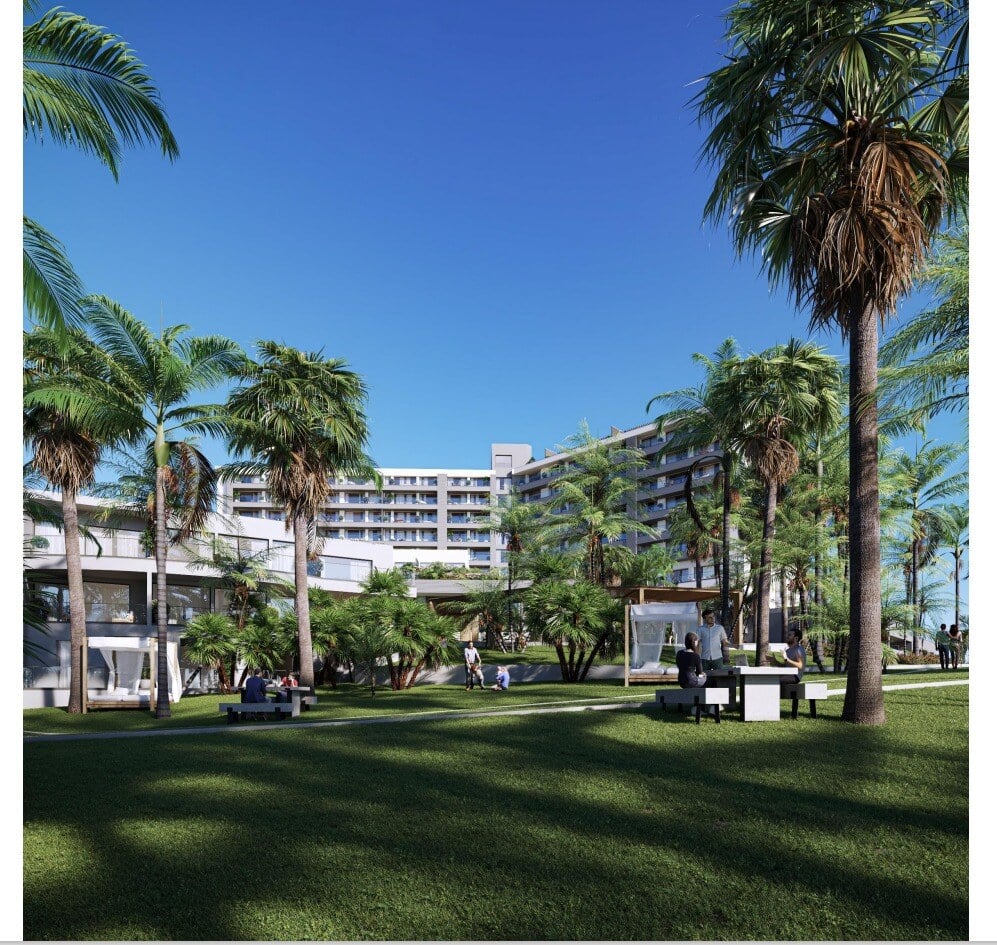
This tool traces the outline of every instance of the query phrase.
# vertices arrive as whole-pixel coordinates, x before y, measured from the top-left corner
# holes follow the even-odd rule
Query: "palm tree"
[[[635,472],[646,465],[647,460],[641,451],[614,444],[605,444],[590,434],[585,423],[562,450],[568,452],[568,458],[551,471],[557,477],[553,495],[546,505],[543,520],[536,530],[540,542],[580,545],[585,553],[583,573],[587,579],[598,585],[605,585],[604,544],[618,539],[629,532],[657,537],[655,529],[637,520],[634,515],[633,503],[636,492]]]
[[[922,424],[943,411],[965,412],[968,404],[969,334],[969,264],[968,225],[951,232],[940,234],[936,239],[934,252],[919,281],[935,288],[936,305],[914,317],[884,342],[880,355],[881,369],[880,373],[881,397],[887,398],[887,410],[895,405],[897,421],[908,428]]]
[[[720,385],[720,400],[729,402],[742,417],[743,426],[735,435],[735,446],[759,476],[765,488],[765,506],[755,608],[756,665],[763,665],[768,655],[769,633],[769,597],[776,510],[779,490],[795,475],[799,467],[798,443],[808,434],[826,435],[836,427],[840,417],[838,397],[841,371],[838,361],[815,345],[791,339],[789,343],[744,359]]]
[[[655,418],[659,436],[668,436],[667,442],[655,456],[655,462],[661,462],[666,451],[694,450],[705,460],[708,456],[720,459],[723,506],[721,544],[721,624],[729,629],[731,625],[731,589],[730,558],[733,535],[732,510],[734,502],[733,481],[738,460],[734,445],[735,436],[741,425],[735,404],[721,398],[720,384],[736,366],[740,359],[734,338],[726,338],[711,356],[695,353],[692,358],[705,369],[705,379],[701,385],[657,394],[646,406],[648,413],[654,404],[660,403],[669,409]],[[691,516],[696,510],[690,480],[687,507]]]
[[[70,689],[68,710],[71,714],[86,712],[86,686],[82,670],[82,654],[87,639],[77,494],[92,483],[104,449],[135,432],[134,418],[116,404],[123,394],[107,370],[102,353],[82,331],[74,328],[63,334],[39,326],[24,335],[25,366],[24,375],[25,404],[24,435],[33,449],[32,467],[61,492],[70,608]]]
[[[520,560],[524,551],[524,543],[535,530],[539,522],[539,510],[531,504],[522,501],[514,494],[510,494],[496,506],[488,509],[491,531],[501,534],[505,538],[507,555],[507,574],[506,619],[509,632],[514,632],[513,623],[514,606],[513,587],[519,576]],[[505,651],[504,641],[499,637],[500,647]]]
[[[955,616],[954,622],[957,627],[961,627],[961,580],[964,558],[969,546],[969,510],[965,504],[949,504],[938,515],[941,528],[941,541],[946,553],[953,555],[953,568]]]
[[[241,368],[241,382],[228,398],[229,445],[236,455],[248,459],[230,466],[230,473],[250,473],[265,476],[271,497],[284,508],[286,525],[293,530],[295,554],[295,610],[297,618],[301,684],[311,687],[315,684],[307,583],[308,537],[314,530],[316,517],[327,498],[330,479],[339,474],[362,476],[381,480],[366,452],[368,433],[364,409],[367,392],[360,375],[348,370],[343,359],[326,359],[321,352],[303,352],[273,341],[262,341],[257,344],[260,362],[246,361]]]
[[[195,617],[184,627],[183,646],[186,660],[198,668],[185,683],[188,687],[196,674],[206,666],[216,667],[219,674],[219,685],[222,692],[230,692],[231,688],[226,672],[225,662],[235,653],[238,632],[232,617],[217,613],[203,613]]]
[[[917,635],[924,617],[919,607],[920,593],[920,577],[924,564],[929,558],[929,544],[935,544],[931,539],[939,534],[941,527],[940,516],[943,512],[942,503],[964,493],[967,486],[967,475],[965,470],[950,472],[949,467],[963,455],[962,448],[954,444],[934,444],[929,441],[920,446],[914,456],[901,455],[895,460],[902,487],[893,494],[893,505],[905,514],[908,524],[906,543],[910,574],[908,602],[914,607],[914,645],[917,649]]]
[[[159,145],[164,156],[173,161],[180,152],[161,105],[158,91],[133,51],[118,36],[76,14],[56,8],[23,29],[23,133],[40,144],[44,139],[94,155],[117,178],[122,147],[149,142]],[[25,216],[23,256],[24,302],[31,317],[42,325],[56,330],[64,342],[64,328],[79,325],[84,317],[79,302],[85,292],[60,242],[40,225]],[[25,12],[31,12],[32,3],[25,2]]]
[[[156,718],[169,718],[167,647],[167,575],[168,523],[176,528],[169,540],[178,545],[201,531],[215,500],[216,474],[212,465],[190,437],[194,434],[221,434],[225,429],[220,406],[190,404],[194,392],[211,387],[234,373],[244,355],[236,343],[221,336],[185,337],[186,325],[167,326],[157,337],[149,328],[117,303],[103,296],[88,299],[88,315],[96,338],[114,368],[119,383],[127,390],[128,398],[121,406],[129,411],[136,438],[146,439],[148,462],[155,467],[155,489],[152,500],[155,519],[156,588],[158,653]]]
[[[851,615],[850,653],[843,719],[875,725],[885,721],[881,686],[879,509],[876,405],[878,325],[894,313],[899,299],[908,292],[941,220],[947,196],[964,205],[968,180],[968,19],[966,3],[923,0],[877,4],[851,0],[830,4],[756,0],[735,5],[728,11],[725,62],[710,74],[696,99],[699,117],[709,128],[702,156],[717,168],[716,181],[705,207],[706,218],[730,223],[737,252],[758,252],[771,282],[786,282],[798,305],[809,307],[812,326],[836,326],[849,340],[849,376]]]

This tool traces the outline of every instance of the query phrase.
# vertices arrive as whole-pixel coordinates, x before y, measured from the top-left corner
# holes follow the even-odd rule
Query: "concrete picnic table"
[[[721,669],[706,672],[713,686],[727,685],[733,697],[735,686],[738,690],[739,715],[741,721],[776,721],[780,719],[780,684],[797,678],[791,667],[770,666],[762,667],[736,666],[726,666]]]

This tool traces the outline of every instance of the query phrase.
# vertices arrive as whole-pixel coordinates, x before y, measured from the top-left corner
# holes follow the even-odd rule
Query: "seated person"
[[[280,685],[286,687],[298,687],[298,682],[292,674],[289,672],[280,680]]]
[[[689,631],[685,637],[685,648],[676,654],[676,662],[678,669],[680,688],[700,688],[706,685],[707,678],[704,672],[700,655],[698,651],[699,638],[695,632]]]
[[[780,682],[789,683],[802,681],[806,665],[806,652],[802,644],[802,635],[798,629],[789,629],[786,634],[788,646],[785,655],[784,661],[776,661],[776,665],[784,665],[788,668],[796,670],[794,674],[780,677]]]
[[[261,671],[258,667],[245,684],[243,701],[249,703],[264,703],[267,701],[266,694],[266,683],[261,675]]]
[[[495,685],[490,688],[494,691],[504,691],[508,690],[510,682],[510,676],[507,668],[503,666],[499,666]]]

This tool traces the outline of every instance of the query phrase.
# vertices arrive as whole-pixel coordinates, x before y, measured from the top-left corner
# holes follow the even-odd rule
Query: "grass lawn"
[[[478,690],[468,693],[462,684],[420,686],[399,693],[381,686],[373,699],[367,687],[349,684],[318,688],[319,704],[299,717],[299,723],[418,712],[467,711],[560,702],[613,700],[626,701],[652,700],[657,685],[637,685],[625,688],[621,680],[604,680],[573,684],[558,682],[518,684],[501,694]],[[103,709],[72,717],[62,708],[31,709],[23,712],[24,734],[63,734],[196,727],[224,725],[227,717],[217,709],[220,702],[238,702],[239,695],[186,696],[172,707],[172,718],[157,721],[149,711],[129,709]],[[886,684],[940,679],[936,670],[912,670],[887,676]],[[831,688],[844,688],[844,675],[827,674],[814,679],[828,683]],[[961,670],[945,676],[964,677],[968,673]],[[838,707],[829,705],[824,711],[830,714],[838,712]]]
[[[501,665],[511,665],[524,663],[545,664],[557,664],[558,660],[555,648],[547,644],[529,645],[525,652],[521,651],[503,653],[499,648],[489,649],[478,647],[483,663],[488,666]],[[675,664],[675,650],[671,645],[662,648],[661,663]],[[624,656],[621,652],[611,659],[599,659],[596,665],[624,665]],[[731,649],[732,658],[749,652],[736,649]],[[750,652],[750,658],[753,659],[754,654]]]
[[[888,725],[871,730],[838,723],[839,696],[816,721],[696,726],[682,716],[653,709],[417,722],[404,725],[296,728],[157,738],[27,744],[24,749],[24,935],[26,939],[899,939],[967,939],[968,935],[968,686],[887,693]],[[416,691],[373,700],[383,706],[446,701],[450,694]],[[358,692],[329,697],[343,714],[362,709]]]

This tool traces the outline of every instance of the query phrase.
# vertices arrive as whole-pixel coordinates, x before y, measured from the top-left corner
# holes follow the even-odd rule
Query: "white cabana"
[[[664,646],[681,643],[689,630],[695,630],[700,620],[696,601],[632,604],[628,608],[628,647],[625,684],[629,685],[630,679],[639,680],[645,677],[658,679],[677,671],[671,663],[662,664],[661,656]]]
[[[89,648],[98,650],[108,668],[108,680],[105,690],[91,690],[90,703],[98,705],[121,705],[148,706],[155,697],[157,654],[158,645],[156,637],[88,637]],[[178,702],[182,692],[182,678],[179,661],[179,644],[177,639],[170,639],[167,644],[167,658],[169,682],[169,702]],[[148,664],[150,681],[148,689],[142,686],[143,671]]]

